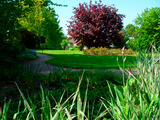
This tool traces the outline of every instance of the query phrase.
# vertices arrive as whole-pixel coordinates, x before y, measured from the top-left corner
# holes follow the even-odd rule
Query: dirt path
[[[38,72],[44,75],[48,74],[48,73],[57,71],[58,70],[62,69],[62,68],[62,67],[55,66],[51,65],[45,63],[45,61],[52,59],[53,57],[48,55],[40,54],[36,54],[38,55],[38,59],[24,62],[22,65],[28,70],[35,73]],[[122,72],[118,69],[109,69],[105,71],[112,71],[120,75],[122,75]],[[83,69],[81,69],[73,69],[70,71],[79,71]],[[95,70],[92,69],[88,69],[93,71]],[[68,68],[63,68],[63,69],[67,69]],[[135,70],[134,72],[136,72]]]

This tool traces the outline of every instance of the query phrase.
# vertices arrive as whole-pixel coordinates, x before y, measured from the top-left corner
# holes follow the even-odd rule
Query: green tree
[[[136,26],[135,26],[132,24],[128,24],[125,28],[126,35],[129,37],[131,37],[136,38],[137,36],[136,30]]]
[[[64,38],[60,44],[61,44],[61,45],[64,49],[70,44],[68,39],[67,38],[66,36],[65,39]]]
[[[136,43],[135,39],[137,38],[137,34],[136,29],[137,27],[132,24],[128,24],[125,28],[124,30],[125,32],[125,39],[126,37],[128,39],[127,43],[127,47],[129,47],[135,49],[136,46],[135,43],[136,45],[135,41]]]
[[[33,4],[32,3],[31,11],[25,13],[25,16],[21,16],[21,18],[19,18],[19,22],[22,26],[22,27],[27,29],[27,30],[32,32],[38,36],[40,44],[41,44],[41,38],[42,34],[41,29],[41,25],[44,20],[43,16],[42,18],[43,12],[43,7],[45,0],[35,0]],[[25,6],[22,7],[25,9]]]
[[[62,40],[63,36],[62,29],[59,25],[58,16],[55,12],[54,8],[52,8],[48,7],[48,4],[45,4],[46,0],[35,0],[35,2],[32,7],[32,9],[31,11],[26,13],[24,17],[23,15],[20,19],[19,17],[19,23],[25,28],[29,31],[34,33],[35,34],[39,37],[39,41],[41,44],[41,36],[45,37],[46,45],[47,43],[48,47],[60,47],[60,44]]]
[[[17,54],[19,54],[23,49],[23,47],[19,44],[19,40],[20,36],[17,30],[19,27],[18,19],[24,12],[22,8],[22,6],[21,2],[24,1],[30,1],[28,0],[0,0],[0,58],[3,62],[3,60],[5,61],[9,58],[13,58],[15,59]],[[29,5],[26,4],[28,3],[24,3],[27,5],[25,11],[26,13],[30,8],[29,9]]]
[[[118,44],[121,44],[118,46],[123,47],[124,45],[128,48],[129,47],[127,43],[128,43],[129,39],[129,38],[125,30],[126,29],[122,29],[119,33],[122,37],[121,36],[122,41]]]
[[[159,33],[160,29],[160,7],[154,7],[156,8],[149,9],[145,9],[143,13],[136,18],[135,23],[137,27],[136,30],[137,35],[137,39],[136,39],[134,44],[139,47],[139,48],[144,49],[150,48],[151,44],[154,44],[157,49],[160,45],[160,31]]]
[[[43,16],[45,19],[46,20],[42,22],[42,34],[45,38],[46,44],[49,46],[47,47],[52,47],[59,48],[60,46],[60,42],[61,44],[62,39],[64,39],[64,35],[62,31],[62,27],[59,26],[58,15],[56,14],[54,9],[52,8],[47,8],[43,9]]]

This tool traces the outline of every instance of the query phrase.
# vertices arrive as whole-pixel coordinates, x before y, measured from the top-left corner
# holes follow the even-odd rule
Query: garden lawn
[[[119,68],[117,61],[117,56],[119,59],[119,63],[122,68],[123,61],[122,63],[122,56],[118,55],[84,55],[82,51],[78,51],[60,50],[43,50],[43,54],[50,55],[54,57],[53,59],[46,61],[46,63],[51,64],[57,66],[69,68],[90,69],[104,69]],[[132,67],[130,68],[135,68],[136,62],[136,56],[134,55],[126,55],[127,58],[125,64],[125,68]],[[37,53],[42,53],[42,50],[36,50]]]

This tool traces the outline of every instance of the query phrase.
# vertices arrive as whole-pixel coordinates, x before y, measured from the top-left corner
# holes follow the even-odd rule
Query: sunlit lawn
[[[60,50],[43,50],[43,54],[45,54],[53,56],[54,58],[50,60],[46,61],[46,63],[51,64],[57,66],[69,68],[74,68],[91,69],[106,69],[115,68],[119,68],[117,61],[117,56],[119,59],[119,63],[121,67],[122,65],[122,56],[116,55],[84,55],[82,51],[78,51]],[[126,55],[127,59],[125,63],[125,68],[132,67],[130,68],[134,68],[135,67],[136,57],[135,55]],[[42,50],[37,50],[36,49],[37,53],[42,53]]]

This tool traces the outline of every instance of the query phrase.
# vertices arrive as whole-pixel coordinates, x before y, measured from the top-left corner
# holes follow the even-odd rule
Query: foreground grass
[[[6,119],[10,120],[14,118],[17,120],[24,120],[28,118],[38,120],[67,120],[66,111],[65,113],[65,108],[67,108],[70,115],[78,118],[76,120],[83,120],[78,116],[76,115],[77,107],[78,102],[84,105],[83,107],[89,112],[86,118],[94,119],[100,115],[104,111],[106,107],[100,108],[101,104],[100,97],[108,98],[109,91],[106,80],[107,81],[120,87],[122,83],[122,78],[112,72],[108,71],[91,71],[89,70],[84,72],[82,71],[78,71],[71,72],[70,69],[66,70],[61,70],[54,73],[51,73],[45,76],[36,74],[32,77],[26,76],[29,80],[16,81],[17,87],[16,87],[15,83],[8,83],[1,85],[0,86],[2,88],[0,91],[0,109],[3,113],[0,112],[0,120]],[[82,100],[83,101],[76,101],[79,100],[78,93]],[[87,99],[86,96],[86,86],[88,90],[87,93]],[[96,111],[100,109],[99,114]],[[12,98],[11,102],[7,101]],[[83,103],[84,99],[87,103]],[[109,113],[106,117],[110,117]],[[81,86],[79,83],[81,80]],[[78,85],[78,91],[76,90]],[[74,99],[74,105],[72,102]],[[71,107],[73,106],[71,113]],[[103,114],[101,117],[105,115]],[[6,102],[5,97],[7,100]],[[83,111],[82,110],[77,112]],[[85,111],[82,112],[86,113]],[[20,96],[18,96],[21,95],[21,99]],[[20,97],[20,102],[19,100]]]
[[[14,96],[19,93],[21,97],[20,100],[6,102],[4,98],[4,103],[2,103],[3,98],[0,105],[0,119],[4,120],[8,119],[21,120],[31,120],[29,119],[38,120],[91,120],[155,120],[159,120],[160,118],[160,80],[160,75],[159,71],[160,67],[157,63],[159,59],[159,55],[155,56],[153,52],[152,54],[140,54],[137,57],[137,67],[138,75],[134,76],[132,73],[132,70],[128,71],[129,76],[124,79],[124,77],[115,76],[115,74],[107,71],[87,71],[71,72],[70,69],[58,71],[54,73],[51,73],[45,76],[37,77],[29,81],[23,82],[24,86],[16,84],[18,89],[14,95]],[[13,86],[9,86],[12,88],[5,86],[3,92],[7,92],[10,88],[12,95],[13,93]],[[37,91],[36,84],[41,79],[42,81],[40,87],[40,92]],[[9,98],[10,95],[6,96],[4,93],[0,95],[5,97],[5,98]],[[124,69],[121,69],[123,73],[124,73]],[[47,89],[43,89],[46,85]],[[23,91],[24,88],[28,92]],[[63,92],[64,88],[66,90]]]
[[[120,65],[122,68],[123,63],[122,61],[122,57],[118,55],[84,55],[82,51],[78,51],[60,50],[43,50],[43,54],[45,54],[53,56],[54,58],[50,60],[46,61],[46,63],[62,67],[71,68],[89,69],[106,69],[115,68],[119,68],[119,67],[116,60],[118,56]],[[125,68],[132,67],[130,68],[135,68],[136,55],[127,55],[127,60],[125,64]],[[37,53],[42,53],[42,50],[36,50]]]

